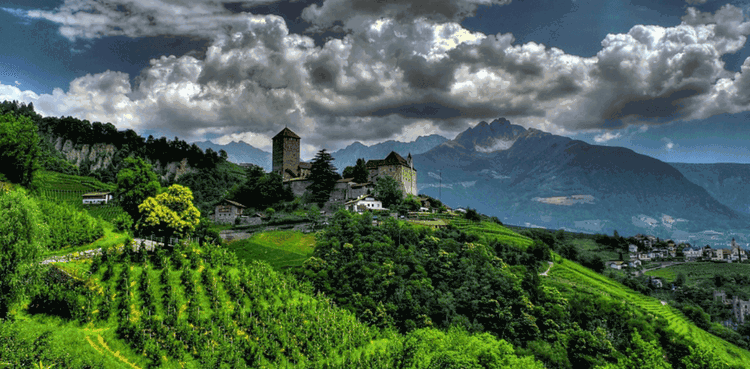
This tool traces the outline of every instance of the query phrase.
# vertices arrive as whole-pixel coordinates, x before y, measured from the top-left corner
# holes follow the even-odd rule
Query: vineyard
[[[57,264],[46,278],[59,280],[30,305],[46,313],[57,311],[84,326],[86,344],[107,358],[118,360],[121,367],[210,368],[284,368],[288,367],[365,368],[389,368],[401,365],[411,368],[434,367],[435,362],[452,363],[452,354],[471,364],[491,355],[497,361],[518,368],[541,368],[540,364],[529,357],[517,358],[510,344],[487,335],[475,336],[462,331],[441,332],[433,329],[418,330],[404,336],[360,323],[349,311],[338,308],[322,295],[312,296],[308,288],[290,276],[279,274],[263,263],[242,264],[231,251],[212,245],[199,246],[182,244],[173,250],[159,249],[156,253],[136,252],[108,252],[92,260]],[[269,234],[269,243],[278,238],[295,239],[297,235]],[[123,343],[130,346],[117,351],[110,348]],[[67,306],[63,311],[52,307]]]
[[[617,301],[622,301],[627,304],[638,308],[646,313],[665,318],[668,322],[668,329],[685,339],[686,341],[712,351],[728,364],[743,366],[750,360],[750,352],[743,350],[697,327],[678,311],[669,305],[663,304],[657,299],[640,294],[618,283],[568,260],[556,256],[554,266],[550,269],[548,282],[558,286],[561,290],[568,289],[606,296]]]
[[[518,247],[523,251],[534,242],[530,238],[520,235],[501,225],[491,222],[484,221],[480,222],[474,222],[463,219],[453,219],[450,223],[462,231],[479,236],[481,241],[486,244],[490,244],[493,239],[505,244]]]
[[[45,171],[40,171],[37,177],[41,196],[45,198],[58,202],[64,202],[73,205],[82,210],[86,210],[91,215],[107,221],[111,221],[116,217],[124,212],[120,207],[111,203],[107,204],[87,205],[82,205],[82,195],[89,192],[100,191],[110,192],[114,190],[114,185],[103,183],[91,177],[85,177]]]

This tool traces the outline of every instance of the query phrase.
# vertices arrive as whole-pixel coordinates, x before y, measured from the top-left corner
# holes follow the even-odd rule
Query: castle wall
[[[285,182],[285,185],[289,185],[294,195],[298,197],[303,195],[307,189],[312,183],[312,181],[310,180],[295,180],[293,181]]]

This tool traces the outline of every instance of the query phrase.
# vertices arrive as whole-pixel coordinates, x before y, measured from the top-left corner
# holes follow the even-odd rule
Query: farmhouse
[[[214,222],[219,223],[230,223],[234,222],[236,218],[242,216],[243,211],[246,207],[243,205],[234,201],[224,199],[215,208],[214,218]]]
[[[113,195],[109,192],[89,192],[91,193],[86,193],[82,195],[82,200],[84,205],[105,203],[106,204],[113,199]]]

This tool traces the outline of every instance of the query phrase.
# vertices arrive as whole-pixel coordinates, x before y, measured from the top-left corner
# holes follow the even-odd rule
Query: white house
[[[702,257],[703,255],[703,249],[701,248],[684,248],[683,251],[684,257],[685,255],[685,260],[690,261],[694,261]]]
[[[630,244],[629,247],[629,252],[632,253],[637,253],[638,251],[638,247],[636,245],[632,244]]]
[[[82,195],[82,200],[84,205],[105,203],[106,204],[113,199],[113,195],[109,192],[89,192],[91,193],[86,193]]]
[[[363,196],[356,199],[345,203],[346,210],[361,212],[364,210],[368,210],[372,211],[377,210],[385,210],[382,205],[381,201],[375,199],[374,197]]]
[[[636,268],[637,266],[641,266],[642,264],[640,260],[631,260],[630,262],[629,260],[628,266],[631,268]]]

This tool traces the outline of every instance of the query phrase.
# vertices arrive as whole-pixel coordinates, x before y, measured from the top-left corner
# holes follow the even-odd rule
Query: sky
[[[241,140],[270,152],[271,138],[286,125],[302,137],[302,158],[312,157],[318,149],[338,150],[356,141],[371,144],[391,139],[409,142],[423,135],[438,134],[451,138],[472,125],[502,117],[528,128],[535,128],[595,144],[625,147],[667,162],[750,162],[750,47],[746,44],[750,29],[750,0],[719,1],[709,0],[626,1],[604,0],[259,0],[241,1],[205,0],[3,0],[0,9],[0,100],[30,101],[43,116],[71,116],[92,121],[111,122],[121,129],[133,129],[143,135],[179,137],[190,142],[209,139],[220,144]]]

